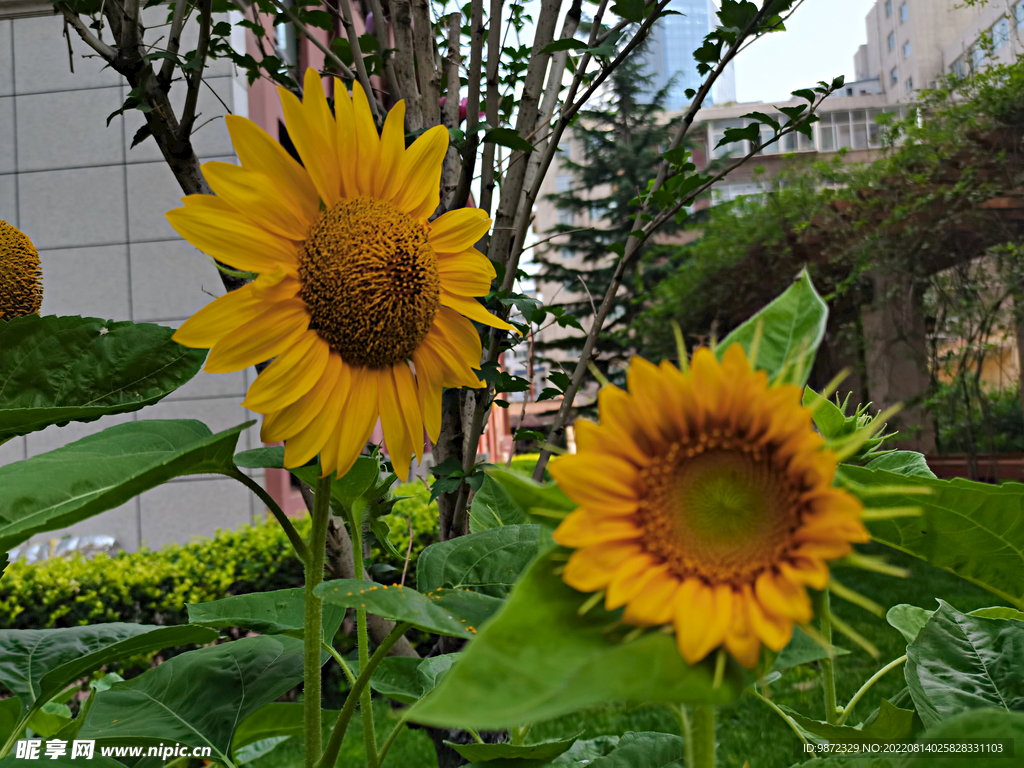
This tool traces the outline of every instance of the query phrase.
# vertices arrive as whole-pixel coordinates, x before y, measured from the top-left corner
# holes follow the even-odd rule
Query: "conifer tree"
[[[578,155],[578,162],[559,152],[560,171],[573,174],[572,188],[547,196],[560,211],[571,213],[573,223],[560,223],[542,236],[565,233],[540,248],[536,258],[540,280],[564,287],[544,301],[575,316],[586,328],[609,284],[618,258],[609,249],[614,243],[625,243],[633,222],[631,216],[637,206],[630,204],[653,176],[672,135],[673,123],[665,119],[664,102],[669,86],[650,96],[650,77],[643,72],[642,56],[634,54],[610,78],[606,96],[592,109],[582,111],[571,133]],[[669,268],[669,254],[678,248],[645,243],[629,265],[618,294],[618,302],[603,326],[594,361],[607,373],[629,357],[632,348],[629,327],[655,284]],[[567,338],[539,341],[536,350],[543,356],[553,350],[577,351],[582,345],[582,333]],[[580,259],[566,260],[562,253],[571,253]],[[668,233],[674,231],[670,224],[661,231]]]

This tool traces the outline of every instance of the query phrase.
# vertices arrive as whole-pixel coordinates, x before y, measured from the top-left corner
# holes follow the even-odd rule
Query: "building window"
[[[574,258],[575,254],[574,250],[568,247],[564,247],[559,250],[562,260],[570,260]],[[569,283],[566,283],[565,288],[567,289],[571,286],[572,282],[571,280]]]
[[[565,140],[558,144],[558,151],[562,153],[566,158],[571,159],[572,155],[572,146],[571,141]]]
[[[886,17],[891,17],[892,13],[892,0],[887,0],[885,7]]]
[[[573,176],[569,174],[561,175],[556,176],[556,192],[560,193],[569,191],[572,187],[573,180]]]
[[[962,56],[955,60],[951,66],[951,73],[959,78],[965,78],[967,74],[967,68],[965,58]]]
[[[1019,28],[1024,25],[1024,0],[1021,0],[1021,2],[1018,2],[1016,6],[1016,21]]]
[[[558,212],[558,223],[561,225],[571,226],[574,222],[574,214],[570,211],[560,209]]]
[[[980,70],[985,65],[986,59],[986,52],[984,47],[980,43],[976,43],[971,49],[971,65],[973,70],[976,71]]]
[[[900,18],[901,22],[906,22],[908,18],[908,6],[905,1],[900,8]]]
[[[1010,31],[1008,18],[1003,17],[992,26],[990,33],[992,39],[993,51],[998,51],[1009,42]]]
[[[904,59],[910,58],[911,52],[911,45],[909,41],[904,43],[903,50],[903,55]]]
[[[896,47],[896,38],[895,33],[890,33],[888,37],[888,47],[890,51],[894,51]]]
[[[911,93],[914,89],[913,81],[912,77],[906,80],[906,91]]]
[[[898,70],[895,66],[891,71],[891,83],[894,85],[898,84],[898,79],[899,77]]]

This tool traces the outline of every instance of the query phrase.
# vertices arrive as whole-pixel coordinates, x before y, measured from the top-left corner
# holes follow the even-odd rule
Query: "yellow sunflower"
[[[0,321],[7,320],[26,315],[38,313],[41,307],[43,297],[42,274],[39,255],[29,238],[19,230],[5,221],[0,220]]]
[[[233,115],[225,118],[241,165],[207,162],[202,171],[215,195],[191,195],[166,216],[177,232],[203,252],[235,268],[258,274],[253,282],[214,301],[183,324],[173,337],[184,346],[211,349],[205,370],[216,373],[237,371],[276,357],[251,386],[242,405],[265,415],[261,436],[265,442],[285,441],[285,465],[294,468],[320,454],[322,473],[343,475],[352,466],[379,419],[397,475],[407,478],[412,453],[422,457],[425,433],[436,441],[440,428],[440,400],[443,387],[483,386],[473,369],[480,363],[481,343],[471,320],[506,329],[512,327],[491,315],[475,298],[487,294],[495,272],[490,262],[473,247],[491,226],[485,211],[457,209],[428,222],[438,205],[441,165],[449,143],[445,127],[430,128],[407,149],[404,138],[404,102],[393,106],[378,136],[366,96],[357,83],[352,97],[338,80],[333,115],[317,72],[306,71],[303,101],[279,89],[288,130],[302,164],[253,122]]]
[[[634,357],[627,375],[628,393],[609,385],[599,391],[600,426],[581,420],[576,425],[578,453],[554,461],[550,471],[566,494],[581,505],[559,525],[553,537],[561,545],[575,549],[562,575],[566,583],[583,592],[605,591],[608,610],[624,607],[623,622],[637,627],[673,623],[680,653],[692,665],[722,645],[743,665],[754,667],[763,644],[778,652],[791,640],[793,623],[807,623],[813,614],[806,586],[824,590],[830,578],[826,561],[850,553],[852,543],[870,539],[860,519],[863,507],[856,498],[832,485],[838,460],[813,427],[810,411],[801,405],[801,388],[793,385],[769,386],[766,372],[752,370],[741,345],[729,347],[721,364],[709,349],[698,348],[686,373],[665,361],[659,366]]]

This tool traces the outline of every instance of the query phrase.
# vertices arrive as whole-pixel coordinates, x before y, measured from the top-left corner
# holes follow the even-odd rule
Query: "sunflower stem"
[[[317,482],[312,515],[312,523],[305,564],[304,655],[304,714],[305,768],[314,768],[321,755],[322,749],[321,713],[322,709],[321,680],[321,649],[323,642],[322,601],[314,592],[323,580],[332,474],[322,477]]]
[[[377,751],[372,709],[372,692],[367,684],[359,695],[360,706],[363,728],[364,744],[369,768],[377,768]],[[356,580],[365,578],[363,553],[362,517],[360,508],[353,508],[351,522],[353,544],[355,575]],[[367,613],[365,609],[357,609],[357,639],[360,670],[366,669],[369,661],[369,642],[367,624]],[[355,694],[354,688],[350,696]]]
[[[696,768],[715,768],[715,708],[711,705],[696,705],[693,709],[691,721],[691,737],[693,752],[692,765]]]
[[[694,765],[693,732],[691,720],[686,705],[681,705],[677,708],[673,707],[671,709],[676,715],[679,721],[681,734],[684,740],[685,765],[689,766]]]
[[[831,652],[829,656],[820,661],[822,670],[826,721],[830,724],[837,724],[840,714],[837,707],[835,685],[834,657]],[[831,649],[832,643],[832,620],[829,593],[827,589],[821,593],[819,611],[821,636]]]
[[[854,695],[844,710],[838,722],[838,725],[843,725],[854,707],[868,690],[882,677],[890,671],[907,661],[907,656],[903,655],[886,665],[869,678]]]

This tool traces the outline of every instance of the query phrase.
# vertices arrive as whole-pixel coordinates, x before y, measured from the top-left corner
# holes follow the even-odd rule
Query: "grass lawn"
[[[1001,602],[983,590],[913,558],[879,547],[868,548],[873,553],[886,555],[891,563],[908,568],[912,573],[906,581],[853,569],[837,570],[836,579],[886,607],[906,602],[929,609],[937,607],[933,597],[940,597],[963,612]],[[784,768],[802,760],[797,753],[798,741],[786,724],[765,706],[747,695],[718,713],[719,766],[738,768],[748,759],[752,768]],[[841,600],[833,599],[833,611],[878,647],[882,655],[877,662],[839,634],[835,638],[836,644],[852,651],[837,661],[837,695],[841,704],[847,702],[865,680],[885,664],[905,653],[905,640],[883,620]],[[610,706],[533,725],[528,741],[540,741],[582,734],[581,738],[643,730],[677,732],[677,719],[663,707],[645,707],[628,710]],[[772,699],[818,719],[824,719],[821,679],[817,669],[805,667],[789,671],[771,687]],[[432,742],[424,731],[407,729],[398,738],[385,763],[386,768],[437,768]],[[905,686],[901,668],[881,679],[861,701],[849,720],[852,726],[862,721],[876,706],[881,697],[891,697]],[[358,715],[349,728],[337,766],[347,768],[365,767],[361,729]],[[288,768],[301,765],[300,744],[285,743],[263,758],[248,765],[254,768]],[[382,742],[391,728],[395,716],[386,702],[378,701],[374,709],[378,742]]]

